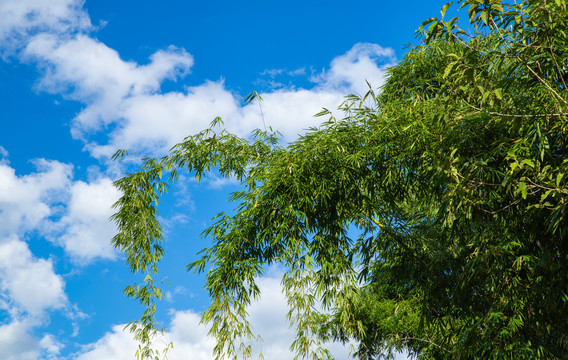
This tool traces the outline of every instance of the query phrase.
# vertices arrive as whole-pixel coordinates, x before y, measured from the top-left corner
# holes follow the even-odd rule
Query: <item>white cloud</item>
[[[28,61],[35,61],[44,72],[37,88],[53,93],[57,93],[85,104],[85,108],[77,115],[72,124],[72,135],[85,141],[87,150],[95,157],[107,158],[120,148],[157,154],[163,153],[186,136],[205,129],[216,116],[223,117],[226,128],[242,136],[248,136],[253,129],[262,128],[265,124],[282,133],[287,141],[293,140],[306,128],[318,125],[322,121],[312,116],[323,108],[334,109],[343,101],[344,96],[350,93],[365,93],[367,89],[366,79],[375,87],[382,84],[386,68],[395,62],[393,50],[366,43],[357,44],[345,54],[332,59],[329,69],[309,78],[315,85],[308,89],[296,88],[292,86],[283,87],[261,94],[264,100],[261,104],[262,114],[257,102],[242,106],[240,97],[225,87],[223,80],[205,82],[199,85],[186,87],[185,91],[162,92],[160,88],[165,79],[175,80],[187,74],[193,64],[193,57],[184,50],[173,47],[159,51],[152,55],[148,64],[143,65],[121,59],[118,53],[104,44],[83,33],[71,38],[45,33],[32,37],[24,52],[24,58]],[[265,74],[284,74],[289,77],[306,76],[303,71],[276,70]],[[98,143],[91,140],[91,134],[101,132],[106,133],[108,142]]]
[[[70,32],[79,29],[86,29],[90,27],[90,21],[87,14],[82,10],[83,0],[2,0],[0,3],[0,48],[4,49],[0,52],[4,52],[16,49],[26,40],[29,35],[40,31],[62,33]]]
[[[116,232],[116,227],[108,220],[114,211],[111,207],[120,195],[109,178],[99,177],[89,182],[72,181],[72,166],[58,162],[40,159],[34,161],[37,171],[33,173],[20,176],[8,164],[0,162],[0,244],[6,239],[16,235],[20,236],[36,230],[56,244],[61,245],[70,256],[84,262],[99,258],[113,259],[117,255],[109,243]]]
[[[240,118],[238,102],[233,94],[226,90],[222,81],[218,82],[207,82],[201,86],[188,88],[185,94],[174,92],[163,94],[143,94],[125,99],[118,107],[113,109],[117,112],[109,118],[115,121],[123,119],[119,124],[118,128],[109,135],[110,141],[107,146],[92,143],[87,147],[93,155],[107,157],[119,148],[126,148],[131,150],[164,151],[187,136],[195,133],[206,128],[216,116],[221,116],[226,119]]]
[[[300,133],[309,128],[318,126],[323,120],[322,118],[315,118],[313,115],[321,111],[322,107],[333,109],[337,108],[343,100],[345,93],[331,89],[324,90],[317,87],[311,90],[301,89],[294,90],[281,89],[273,92],[261,94],[263,100],[260,105],[252,103],[245,107],[243,117],[234,125],[230,123],[231,127],[240,126],[242,132],[249,132],[257,128],[263,128],[264,124],[268,127],[280,132],[287,141],[295,140]]]
[[[342,102],[344,96],[351,92],[363,93],[367,91],[366,79],[375,87],[383,82],[385,68],[395,62],[393,50],[366,43],[357,44],[346,53],[332,60],[328,69],[310,78],[314,86],[307,89],[296,89],[292,83],[262,94],[263,101],[264,122],[257,103],[242,106],[240,97],[226,88],[223,81],[207,81],[200,85],[188,87],[182,92],[160,92],[164,80],[176,80],[188,73],[193,64],[193,57],[184,50],[173,47],[155,52],[146,64],[123,60],[117,51],[90,36],[88,32],[93,30],[88,15],[82,8],[83,0],[1,0],[0,5],[0,39],[14,42],[14,34],[20,34],[21,59],[36,64],[44,73],[37,85],[41,90],[59,94],[82,103],[86,106],[73,120],[71,132],[75,138],[82,139],[93,156],[107,159],[117,148],[127,148],[134,151],[149,151],[155,155],[164,152],[186,136],[206,128],[215,116],[221,116],[229,130],[246,137],[253,130],[268,125],[283,133],[287,141],[293,140],[306,128],[318,125],[321,121],[312,117],[323,107],[333,109]],[[304,68],[293,70],[285,69],[267,70],[263,73],[273,77],[279,75],[291,77],[306,76]],[[106,133],[107,141],[100,143],[92,141],[93,133]]]
[[[0,358],[6,360],[36,360],[39,355],[39,345],[36,339],[29,335],[29,331],[32,325],[27,321],[15,321],[8,324],[0,326]]]
[[[259,279],[259,285],[263,295],[261,300],[252,304],[249,313],[254,332],[260,334],[263,339],[262,343],[254,346],[255,351],[261,350],[266,359],[277,360],[287,360],[294,357],[289,348],[294,338],[294,334],[285,318],[287,310],[286,300],[281,293],[280,277],[267,276]],[[167,333],[155,341],[158,349],[170,341],[175,345],[168,353],[168,360],[211,360],[215,341],[207,336],[208,328],[199,324],[201,316],[190,310],[186,311],[173,311]],[[132,356],[137,347],[129,331],[123,331],[124,325],[112,327],[112,331],[106,334],[96,342],[86,346],[83,352],[77,355],[75,360],[93,360],[98,359],[115,360],[124,359]],[[338,344],[330,344],[330,348],[337,359],[348,359],[349,348]]]
[[[162,80],[173,79],[188,72],[193,63],[192,57],[183,50],[172,47],[154,53],[150,58],[150,64],[142,65],[122,60],[117,52],[104,44],[86,35],[79,35],[69,40],[52,34],[40,34],[31,39],[24,53],[27,60],[37,60],[40,67],[44,69],[45,75],[37,86],[41,89],[53,93],[62,93],[71,99],[80,101],[89,105],[74,120],[74,136],[79,137],[93,129],[99,130],[114,121],[119,121],[121,109],[125,106],[124,102],[133,97],[142,96],[156,92],[160,87]]]
[[[0,326],[0,358],[8,360],[36,360],[40,358],[47,360],[55,360],[63,346],[52,334],[46,334],[40,339],[31,335],[34,329],[44,324],[46,312],[50,310],[68,308],[68,300],[64,290],[65,284],[62,278],[54,272],[52,260],[34,258],[26,243],[14,237],[8,239],[4,238],[0,245],[0,295],[3,300],[0,308],[8,313],[8,322]]]
[[[34,316],[40,316],[45,310],[61,308],[66,305],[67,299],[64,290],[64,282],[61,277],[55,274],[51,260],[38,259],[33,256],[26,243],[14,238],[0,244],[0,289],[3,293],[7,293],[14,305],[30,314]]]
[[[0,359],[56,359],[62,346],[55,338],[48,334],[39,339],[30,334],[45,325],[49,311],[60,310],[74,323],[83,315],[68,301],[63,278],[55,272],[53,260],[34,256],[24,239],[32,233],[40,237],[54,237],[55,232],[60,231],[58,241],[70,255],[86,261],[98,257],[114,257],[109,244],[115,227],[107,221],[112,211],[110,206],[119,195],[109,179],[100,177],[90,182],[73,182],[71,166],[59,162],[39,159],[34,161],[37,171],[21,176],[5,162],[0,162],[0,310],[6,313],[6,323],[0,327]]]
[[[313,80],[319,83],[321,87],[328,89],[341,90],[356,93],[363,96],[368,90],[367,81],[375,88],[383,84],[386,67],[393,65],[396,61],[394,50],[390,48],[384,48],[376,44],[368,43],[357,43],[346,53],[333,59],[329,70],[313,77]],[[383,66],[377,66],[377,63],[383,63]]]
[[[42,339],[35,338],[29,334],[32,328],[38,324],[33,320],[25,319],[23,320],[16,320],[4,325],[0,325],[0,358],[3,360],[56,360],[60,359],[59,355],[61,350],[64,346],[51,334],[44,335]]]
[[[63,227],[63,233],[56,237],[52,236],[55,242],[62,245],[67,253],[84,263],[97,258],[115,259],[116,253],[111,245],[111,239],[116,233],[116,227],[109,219],[114,212],[112,205],[119,199],[119,192],[112,184],[111,180],[107,178],[101,178],[90,183],[79,181],[75,182],[70,188],[70,199],[67,204],[66,215],[58,222],[58,226]]]
[[[258,284],[262,294],[260,300],[252,303],[249,309],[250,320],[253,327],[253,333],[261,335],[263,342],[253,345],[253,357],[261,350],[265,359],[276,360],[287,360],[293,358],[293,354],[289,349],[291,344],[295,337],[294,329],[290,328],[285,316],[288,310],[286,300],[281,291],[280,281],[282,273],[275,268],[271,268],[266,276],[258,279]],[[201,316],[190,310],[185,311],[172,311],[172,317],[166,333],[158,338],[155,342],[155,348],[163,349],[166,344],[172,341],[174,346],[168,353],[168,360],[209,360],[213,359],[212,353],[215,343],[213,339],[207,336],[208,328],[199,324]],[[107,333],[100,339],[94,343],[84,346],[83,351],[75,355],[74,360],[120,360],[131,357],[138,347],[129,330],[124,331],[124,325],[112,326],[112,331]],[[344,345],[340,343],[329,343],[325,345],[336,359],[350,359],[350,344]],[[410,358],[404,354],[396,354],[396,360],[405,360]]]
[[[174,346],[169,356],[170,360],[181,360],[189,358],[197,360],[208,360],[212,359],[212,351],[215,344],[213,340],[207,336],[207,329],[203,326],[199,324],[201,317],[197,314],[191,311],[179,311],[174,314],[171,322],[171,326],[169,336],[173,342]]]
[[[51,310],[67,308],[68,300],[64,290],[65,284],[61,276],[56,274],[51,259],[36,258],[30,250],[27,243],[19,239],[25,234],[38,230],[49,217],[57,215],[56,208],[64,201],[66,190],[71,181],[71,167],[62,163],[40,159],[35,161],[37,171],[20,177],[6,162],[0,163],[0,297],[1,301],[0,309],[7,312],[7,318],[10,322],[0,326],[0,358],[11,360],[37,360],[39,355],[51,360],[57,353],[56,348],[59,344],[46,335],[41,341],[31,335],[32,330],[44,322],[46,313]]]
[[[135,352],[138,347],[137,343],[134,341],[130,332],[124,330],[124,325],[117,325],[112,327],[112,332],[107,333],[95,343],[85,346],[83,353],[77,356],[74,360],[98,360],[102,359],[109,360],[116,360],[129,359],[133,358]]]
[[[105,145],[90,144],[89,148],[94,156],[109,156],[118,148],[122,147],[134,150],[165,151],[188,135],[193,134],[207,127],[214,117],[218,116],[222,117],[228,129],[242,136],[248,136],[253,129],[262,128],[265,124],[282,133],[287,141],[296,139],[298,134],[310,127],[316,126],[323,120],[312,117],[324,107],[334,110],[343,100],[345,95],[354,92],[364,94],[367,89],[366,79],[375,87],[382,85],[386,67],[392,65],[395,61],[393,51],[374,44],[357,44],[344,55],[338,57],[332,61],[330,69],[312,78],[316,85],[310,89],[284,88],[261,94],[263,100],[260,105],[254,102],[244,107],[240,105],[239,97],[225,88],[223,81],[205,83],[201,85],[187,88],[185,92],[153,93],[134,95],[124,100],[119,106],[105,108],[109,111],[109,121],[115,121],[120,125],[109,135],[109,143]],[[86,112],[93,106],[88,105]]]
[[[39,341],[39,346],[44,356],[48,360],[56,360],[59,355],[61,350],[65,346],[60,342],[51,334],[47,334]]]
[[[41,221],[52,214],[51,204],[60,200],[61,194],[69,184],[72,170],[71,166],[55,161],[40,160],[35,161],[38,172],[22,176],[17,176],[13,168],[4,163],[0,163],[0,243],[2,237],[14,233],[30,231],[36,229]]]

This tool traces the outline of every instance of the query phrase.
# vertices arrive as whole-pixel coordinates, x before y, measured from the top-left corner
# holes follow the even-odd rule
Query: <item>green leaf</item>
[[[535,164],[533,160],[527,159],[525,159],[521,161],[521,165],[527,165],[532,168],[536,167],[535,166]]]
[[[261,96],[255,91],[251,91],[244,99],[243,102],[247,105],[254,101],[256,99],[258,99],[260,101],[262,101],[263,100]]]
[[[552,190],[548,190],[543,194],[541,196],[540,202],[543,203],[546,199],[552,192]]]
[[[503,89],[499,88],[497,90],[496,88],[494,92],[496,97],[500,100],[502,100],[503,99],[502,90]]]
[[[556,186],[559,187],[562,180],[565,174],[563,173],[558,173],[556,179]]]
[[[442,18],[444,17],[447,10],[453,3],[453,1],[448,3],[444,4],[441,10],[441,14]]]
[[[443,78],[447,78],[452,70],[458,62],[459,61],[452,61],[454,62],[450,62],[446,67],[444,71]]]
[[[434,17],[430,18],[426,20],[420,25],[420,29],[422,29],[427,25],[433,23],[431,22],[436,22],[438,19]]]
[[[485,25],[489,25],[490,14],[490,10],[487,9],[480,12],[479,16],[480,16]]]
[[[523,199],[526,199],[527,197],[527,186],[525,182],[519,182],[518,186],[518,190],[521,194]]]

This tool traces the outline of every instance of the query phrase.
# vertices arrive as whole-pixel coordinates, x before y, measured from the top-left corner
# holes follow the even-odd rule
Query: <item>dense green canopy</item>
[[[230,197],[238,204],[234,214],[220,214],[204,233],[213,243],[189,269],[208,272],[206,286],[213,300],[203,318],[217,339],[216,356],[251,353],[247,340],[254,335],[246,317],[246,306],[260,294],[255,281],[267,265],[278,263],[286,270],[282,283],[290,308],[289,318],[297,328],[297,338],[292,347],[300,357],[326,358],[327,352],[321,345],[329,338],[360,341],[356,356],[367,360],[396,349],[405,349],[423,359],[485,359],[568,358],[568,221],[566,217],[568,157],[568,14],[565,1],[525,1],[517,5],[495,0],[462,0],[475,32],[471,35],[459,29],[457,20],[430,19],[423,24],[424,44],[413,49],[389,71],[386,83],[376,95],[372,90],[363,97],[349,96],[341,108],[344,118],[331,118],[318,129],[307,131],[298,141],[283,147],[273,134],[258,131],[250,141],[213,128],[185,139],[162,159],[145,159],[142,169],[115,182],[123,194],[114,217],[120,230],[113,243],[126,253],[132,271],[149,273],[143,285],[127,288],[127,294],[149,307],[142,319],[131,325],[144,345],[149,345],[154,323],[155,300],[162,294],[151,279],[163,254],[161,228],[156,219],[157,200],[166,187],[162,176],[168,172],[175,181],[177,170],[185,168],[199,178],[206,172],[217,171],[224,176],[236,176],[243,188]],[[319,313],[315,306],[320,300],[328,313]],[[151,348],[142,348],[141,357],[153,355]]]

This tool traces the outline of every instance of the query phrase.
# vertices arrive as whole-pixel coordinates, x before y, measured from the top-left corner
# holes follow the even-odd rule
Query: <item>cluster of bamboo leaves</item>
[[[330,117],[320,128],[310,130],[288,146],[280,143],[277,133],[257,130],[248,140],[222,130],[222,121],[216,119],[211,128],[185,139],[161,159],[144,158],[142,168],[114,183],[122,192],[114,218],[120,230],[113,244],[125,253],[132,272],[147,274],[143,284],[129,287],[124,292],[147,307],[142,317],[129,326],[141,342],[139,358],[158,358],[151,341],[156,332],[155,305],[163,293],[154,283],[162,253],[163,232],[156,218],[159,198],[182,169],[199,178],[211,171],[240,180],[242,187],[229,198],[237,205],[233,214],[219,214],[204,234],[212,243],[187,269],[206,273],[206,286],[212,303],[202,316],[216,342],[215,358],[250,357],[256,335],[247,318],[247,306],[261,295],[256,281],[266,267],[276,263],[284,269],[282,284],[289,307],[288,318],[296,329],[296,339],[291,346],[299,358],[327,359],[331,356],[324,345],[327,340],[357,341],[356,357],[371,360],[403,349],[424,359],[524,359],[568,357],[568,225],[566,216],[568,157],[568,12],[564,0],[509,3],[498,0],[464,0],[457,2],[467,9],[472,32],[460,29],[458,19],[444,20],[449,4],[442,9],[442,19],[428,19],[421,28],[424,41],[389,70],[386,83],[377,94],[371,90],[363,96],[347,96],[337,119],[327,109],[318,115]]]

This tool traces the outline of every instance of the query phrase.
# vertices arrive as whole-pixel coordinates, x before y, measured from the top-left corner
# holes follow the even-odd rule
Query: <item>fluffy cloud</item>
[[[39,345],[36,339],[29,335],[30,324],[25,321],[14,321],[12,323],[0,326],[0,358],[8,360],[36,360],[39,355]]]
[[[91,129],[102,129],[111,122],[120,120],[120,112],[128,99],[156,92],[160,87],[161,82],[166,79],[173,79],[188,72],[193,63],[192,57],[185,51],[174,47],[154,53],[150,58],[150,64],[142,65],[122,60],[117,52],[104,44],[86,35],[79,35],[70,39],[51,34],[42,33],[31,39],[24,52],[24,58],[30,61],[35,59],[46,74],[37,86],[41,89],[53,93],[61,93],[71,99],[80,101],[89,105],[75,118],[73,135],[80,137]]]
[[[62,246],[70,256],[83,262],[98,258],[114,258],[116,254],[109,243],[116,232],[115,226],[108,219],[113,214],[112,205],[120,196],[109,178],[100,177],[90,182],[72,181],[72,166],[55,161],[35,160],[37,172],[21,176],[17,176],[14,169],[5,163],[0,163],[0,243],[11,236],[24,234],[38,230],[53,242]]]
[[[46,334],[39,342],[39,347],[43,355],[46,360],[56,360],[59,356],[60,352],[64,345],[57,340],[52,334]]]
[[[64,289],[65,284],[62,278],[54,272],[52,260],[40,259],[33,256],[26,243],[15,238],[4,239],[0,244],[0,296],[3,300],[0,306],[0,310],[7,312],[6,322],[0,326],[0,358],[10,360],[36,360],[40,358],[48,360],[55,360],[62,346],[51,334],[45,334],[41,340],[31,335],[35,328],[42,326],[47,311],[55,309],[61,309],[68,306],[68,301]]]
[[[323,107],[334,110],[343,100],[344,96],[350,93],[364,94],[368,89],[366,80],[376,87],[382,84],[386,68],[396,61],[392,49],[386,49],[374,44],[363,43],[357,44],[346,53],[333,59],[328,69],[310,78],[313,85],[310,89],[283,87],[262,94],[261,110],[256,102],[242,107],[240,96],[227,89],[222,81],[207,81],[201,85],[186,87],[184,91],[162,93],[160,86],[165,79],[175,80],[187,74],[193,64],[193,57],[183,50],[172,47],[157,52],[151,56],[148,64],[142,65],[121,59],[118,53],[104,44],[84,34],[69,39],[52,34],[40,34],[31,39],[24,52],[24,59],[37,62],[44,74],[37,87],[48,92],[62,94],[70,99],[84,103],[85,107],[72,123],[73,137],[82,139],[93,156],[106,159],[120,147],[136,151],[148,151],[155,154],[162,153],[186,136],[206,128],[216,116],[221,116],[229,130],[243,136],[248,136],[252,130],[267,125],[281,132],[288,141],[293,140],[306,128],[318,125],[322,121],[313,117]],[[91,140],[91,135],[98,132],[107,133],[107,143],[98,143]]]
[[[0,43],[1,53],[5,53],[18,48],[27,38],[31,34],[39,32],[65,33],[79,29],[85,29],[90,27],[90,21],[87,14],[82,10],[83,0],[52,0],[48,1],[38,0],[2,0],[0,3]]]
[[[188,88],[186,93],[172,92],[164,94],[143,94],[125,99],[112,115],[111,120],[123,119],[119,126],[109,135],[109,143],[104,145],[93,143],[89,144],[88,148],[95,157],[107,157],[119,148],[126,148],[132,150],[144,150],[154,152],[163,152],[186,136],[197,132],[207,127],[216,116],[221,116],[226,119],[242,118],[239,114],[239,106],[235,96],[224,88],[223,82],[208,82],[200,86]]]
[[[54,0],[47,3],[36,0],[3,0],[0,4],[0,39],[13,39],[14,34],[21,34],[21,60],[36,64],[44,72],[37,88],[83,103],[85,107],[73,120],[71,132],[75,138],[82,139],[93,156],[106,159],[118,148],[161,154],[186,136],[207,127],[216,116],[221,116],[229,130],[247,137],[252,130],[268,125],[281,132],[289,142],[306,128],[317,125],[321,121],[312,117],[323,107],[334,110],[342,101],[344,96],[350,93],[365,93],[367,89],[366,79],[375,87],[382,85],[385,69],[396,62],[393,51],[375,44],[359,43],[344,54],[332,60],[328,69],[310,78],[313,84],[312,88],[279,87],[263,94],[262,115],[257,103],[242,106],[240,96],[227,89],[222,81],[210,81],[175,92],[161,92],[161,84],[167,79],[175,81],[188,73],[194,62],[193,57],[184,50],[173,47],[155,52],[146,65],[123,60],[117,52],[89,35],[93,28],[80,0]],[[293,71],[280,69],[264,73],[273,76],[277,74],[294,77],[307,76],[304,69]],[[104,133],[108,139],[102,143],[93,141],[93,133]]]
[[[0,300],[0,309],[9,315],[5,318],[10,321],[0,326],[0,359],[36,359],[41,355],[48,359],[57,354],[57,342],[48,336],[40,340],[30,335],[32,329],[42,324],[47,311],[64,308],[69,304],[64,290],[65,284],[61,276],[56,274],[51,260],[34,257],[26,243],[20,239],[23,235],[39,229],[46,220],[57,213],[55,209],[60,205],[70,181],[72,167],[55,161],[35,160],[37,172],[19,177],[6,161],[0,163]]]
[[[228,129],[242,136],[248,136],[253,129],[262,128],[265,124],[281,132],[288,141],[296,139],[298,134],[310,127],[317,126],[322,120],[312,117],[324,107],[334,110],[343,100],[345,95],[352,93],[364,94],[368,89],[366,79],[375,87],[382,85],[386,68],[395,62],[393,51],[374,44],[361,43],[356,45],[345,54],[336,58],[332,61],[329,69],[311,78],[314,84],[311,89],[282,88],[261,94],[263,100],[261,104],[253,103],[241,107],[239,96],[226,89],[222,81],[216,82],[207,82],[201,85],[187,88],[185,92],[155,93],[133,96],[127,99],[119,106],[115,107],[114,121],[123,120],[117,128],[110,134],[108,145],[91,144],[90,149],[95,156],[107,156],[120,147],[136,150],[164,151],[188,135],[206,128],[213,118],[217,116],[222,117]]]
[[[385,68],[395,63],[396,59],[394,50],[390,48],[384,48],[376,44],[368,43],[357,43],[346,53],[333,59],[329,70],[313,77],[313,80],[319,83],[321,87],[326,89],[350,91],[362,95],[368,91],[367,81],[374,87],[380,87],[383,83]],[[383,66],[378,66],[378,64],[383,64]]]
[[[124,330],[125,325],[116,325],[112,327],[112,332],[107,333],[95,343],[85,346],[84,353],[77,356],[74,360],[97,360],[102,359],[111,360],[128,359],[133,358],[133,355],[138,347],[137,343],[133,339],[130,332]]]
[[[35,161],[38,172],[22,176],[16,176],[15,169],[4,163],[0,163],[0,242],[2,236],[29,231],[37,228],[41,221],[52,214],[51,204],[58,202],[70,181],[72,170],[71,166],[55,161],[40,160]]]
[[[4,360],[57,360],[63,345],[56,340],[53,335],[49,334],[45,335],[42,339],[37,339],[28,334],[34,325],[33,321],[27,320],[20,321],[18,320],[10,323],[0,326],[0,358]]]
[[[65,290],[65,280],[56,273],[52,259],[39,258],[33,255],[27,243],[23,240],[33,233],[42,237],[52,238],[54,242],[62,244],[69,255],[85,262],[97,257],[114,257],[109,244],[115,228],[107,221],[112,211],[110,206],[119,195],[108,178],[99,178],[90,182],[73,182],[71,167],[58,161],[34,160],[37,171],[19,176],[6,160],[0,161],[0,309],[4,314],[4,323],[0,327],[0,359],[56,359],[62,346],[52,335],[47,334],[40,338],[30,335],[45,324],[50,311],[61,310],[72,319],[80,314],[69,302]]]
[[[112,185],[112,181],[107,178],[101,178],[90,183],[79,181],[75,182],[70,188],[70,199],[67,204],[66,214],[57,224],[65,230],[53,240],[62,245],[69,255],[84,262],[99,258],[115,259],[116,254],[110,242],[116,231],[116,227],[108,220],[114,212],[112,206],[119,196],[118,190]]]
[[[35,258],[30,251],[26,243],[16,239],[12,239],[0,244],[0,283],[0,289],[3,293],[7,293],[9,297],[17,307],[34,316],[39,316],[47,309],[61,308],[66,304],[67,300],[64,291],[64,283],[61,277],[55,274],[52,263],[48,260]]]

